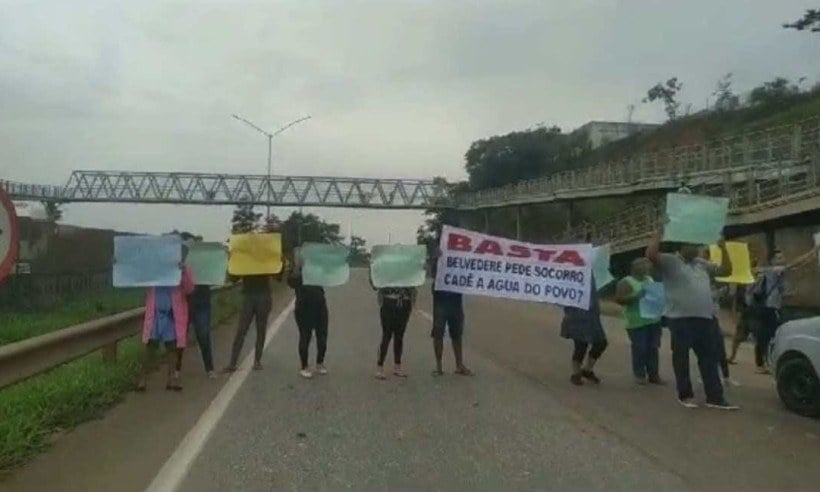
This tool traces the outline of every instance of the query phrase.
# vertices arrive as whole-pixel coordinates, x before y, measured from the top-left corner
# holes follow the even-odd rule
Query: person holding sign
[[[394,364],[393,374],[398,377],[407,377],[401,367],[401,361],[403,349],[403,339],[406,327],[416,299],[417,293],[415,288],[382,288],[377,290],[378,303],[380,307],[380,318],[382,329],[382,336],[378,356],[376,378],[382,380],[386,379],[383,366],[391,340],[393,340]]]
[[[242,305],[232,346],[229,365],[222,371],[227,373],[234,372],[237,368],[238,361],[246,337],[252,322],[255,322],[256,333],[253,370],[262,370],[261,360],[264,348],[268,319],[272,306],[271,281],[273,274],[260,274],[258,275],[246,275],[233,277],[233,281],[241,281]]]
[[[820,250],[820,246],[816,246],[811,250],[797,257],[786,265],[781,250],[775,249],[769,259],[769,266],[758,268],[755,282],[751,290],[751,298],[758,321],[755,336],[755,360],[758,374],[766,374],[770,372],[767,359],[769,345],[781,323],[781,312],[785,287],[785,276],[786,272],[802,265],[815,258]]]
[[[732,273],[731,261],[722,238],[717,242],[722,254],[720,267],[700,258],[698,244],[682,243],[675,254],[660,253],[665,224],[661,224],[646,249],[646,258],[660,270],[666,293],[666,316],[671,335],[673,363],[679,402],[687,408],[696,408],[689,368],[689,351],[695,350],[706,396],[706,406],[712,408],[734,410],[739,408],[726,401],[718,370],[717,352],[714,340],[714,305],[712,301],[711,279],[717,276],[725,277]]]
[[[148,370],[160,344],[166,348],[167,369],[167,377],[166,390],[181,391],[180,375],[183,352],[187,342],[188,324],[188,310],[187,297],[194,289],[191,272],[184,262],[187,251],[186,245],[181,245],[181,259],[179,266],[181,271],[180,284],[174,287],[158,286],[149,288],[146,293],[145,311],[142,330],[142,340],[146,347],[141,372],[136,391],[146,391]]]
[[[294,289],[296,298],[294,315],[299,332],[298,351],[301,365],[300,376],[306,379],[312,378],[314,374],[309,368],[309,348],[313,333],[315,331],[317,343],[316,372],[320,375],[328,375],[324,362],[327,347],[328,327],[328,311],[323,287],[316,285],[305,285],[303,278],[303,263],[298,250],[294,252],[293,268],[287,278],[288,285]]]
[[[654,283],[654,279],[649,275],[651,265],[646,258],[636,258],[631,265],[631,275],[624,278],[617,284],[615,296],[617,302],[624,307],[623,315],[627,332],[631,342],[632,370],[637,384],[644,385],[648,382],[652,384],[665,384],[659,376],[659,350],[661,342],[662,330],[659,317],[644,317],[640,309],[640,300],[645,294],[645,286]]]
[[[599,384],[601,380],[593,371],[595,365],[607,347],[608,342],[600,320],[600,307],[596,281],[593,276],[590,297],[589,310],[568,306],[564,307],[564,315],[561,326],[561,337],[573,340],[574,348],[572,356],[572,374],[569,380],[576,385],[584,385],[584,378],[595,384]]]
[[[437,248],[431,265],[432,275],[434,280],[432,284],[433,306],[433,323],[431,334],[436,362],[436,369],[432,372],[433,376],[440,376],[444,375],[442,362],[445,331],[449,331],[456,365],[455,373],[459,375],[472,376],[472,371],[465,366],[463,360],[463,349],[462,340],[464,325],[463,294],[442,290],[438,290],[436,284],[438,261],[442,254],[441,249]],[[445,224],[455,226],[457,221],[449,217],[444,217]],[[441,230],[439,230],[436,245],[441,243]]]

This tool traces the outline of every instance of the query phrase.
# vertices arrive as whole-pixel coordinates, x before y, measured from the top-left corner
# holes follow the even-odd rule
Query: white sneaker
[[[302,378],[309,379],[313,378],[313,374],[310,370],[304,369],[299,371],[299,374]]]
[[[731,404],[725,400],[718,402],[712,402],[714,403],[707,402],[706,405],[708,408],[726,410],[739,410],[739,406]]]
[[[320,375],[327,375],[328,373],[328,371],[324,365],[321,364],[316,366],[316,372]]]
[[[687,408],[691,409],[695,409],[699,407],[697,403],[694,398],[690,398],[682,399],[679,398],[678,401],[681,405]]]

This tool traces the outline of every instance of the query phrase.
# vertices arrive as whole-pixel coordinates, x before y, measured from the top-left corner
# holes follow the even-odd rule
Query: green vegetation
[[[42,310],[0,311],[0,345],[11,343],[50,332],[140,306],[144,299],[144,291],[140,289],[114,289],[103,292],[96,293],[91,296],[66,300],[56,305],[52,309]]]
[[[131,389],[140,366],[142,346],[137,336],[120,342],[116,364],[105,363],[99,354],[92,354],[57,368],[49,372],[0,391],[0,471],[6,471],[23,463],[28,459],[46,448],[54,434],[70,429],[85,421],[101,417],[105,411],[120,401],[125,393]],[[237,288],[217,295],[214,300],[214,325],[227,321],[238,312],[240,295]]]
[[[717,82],[711,109],[692,114],[681,115],[679,95],[683,85],[675,76],[649,89],[644,102],[661,101],[671,121],[654,130],[640,133],[591,149],[584,132],[564,133],[558,128],[544,126],[481,139],[473,142],[465,154],[466,181],[447,185],[450,194],[482,190],[580,168],[613,162],[621,162],[637,155],[705,142],[719,137],[795,123],[820,114],[820,83],[809,89],[803,88],[806,81],[802,79],[794,83],[782,77],[777,77],[753,89],[744,103],[732,89],[732,74],[728,73]],[[522,207],[520,212],[525,240],[544,241],[560,235],[568,225],[569,216],[567,204],[545,204]],[[573,202],[572,223],[591,222],[610,216],[619,209],[632,206],[643,201],[642,197],[620,197]],[[491,233],[511,237],[515,235],[515,209],[498,209],[490,211]],[[435,232],[441,220],[441,212],[429,209],[427,222],[417,230],[417,242],[432,245]],[[477,230],[484,230],[484,214],[480,212],[460,214],[462,226]]]

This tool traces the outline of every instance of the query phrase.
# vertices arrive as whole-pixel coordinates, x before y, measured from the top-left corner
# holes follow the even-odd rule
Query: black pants
[[[590,344],[586,342],[578,340],[573,340],[574,344],[574,349],[572,357],[572,360],[576,362],[582,362],[589,348],[589,357],[597,360],[602,354],[609,343],[605,340]]]
[[[713,332],[714,342],[716,349],[716,357],[723,377],[726,379],[730,376],[728,360],[725,348],[725,343],[722,330],[718,319],[716,316],[713,320]]]
[[[327,347],[328,327],[328,313],[326,304],[323,300],[321,303],[307,303],[297,306],[295,310],[295,318],[299,332],[298,350],[301,364],[303,369],[308,368],[308,361],[309,347],[314,330],[316,332],[317,346],[317,351],[316,364],[323,364],[325,357]]]
[[[759,318],[756,325],[755,342],[755,362],[758,367],[762,367],[767,363],[769,345],[780,323],[780,315],[779,310],[772,308],[761,308],[758,313]]]
[[[394,363],[397,365],[401,364],[403,348],[403,338],[405,331],[411,312],[411,307],[409,302],[399,303],[395,300],[391,299],[384,299],[380,311],[380,316],[382,331],[382,337],[379,349],[378,362],[379,367],[383,366],[391,340],[393,340]]]
[[[668,322],[671,333],[671,341],[673,360],[673,365],[679,399],[688,399],[694,397],[690,376],[689,363],[689,351],[694,350],[698,360],[698,364],[708,402],[718,403],[723,401],[723,390],[718,371],[717,349],[714,339],[714,320],[710,318],[669,318]]]
[[[254,359],[256,363],[261,360],[265,339],[268,318],[272,305],[272,300],[269,292],[260,292],[258,293],[243,293],[243,301],[236,333],[233,342],[230,362],[229,367],[236,367],[244,341],[252,321],[255,321],[256,331],[255,350]]]

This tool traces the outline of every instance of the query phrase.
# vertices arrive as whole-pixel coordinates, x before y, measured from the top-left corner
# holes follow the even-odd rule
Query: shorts
[[[443,339],[445,334],[445,329],[449,330],[449,335],[452,340],[460,340],[463,334],[464,324],[464,314],[461,302],[443,301],[434,302],[433,311],[433,326],[431,332],[431,337],[435,339]]]

